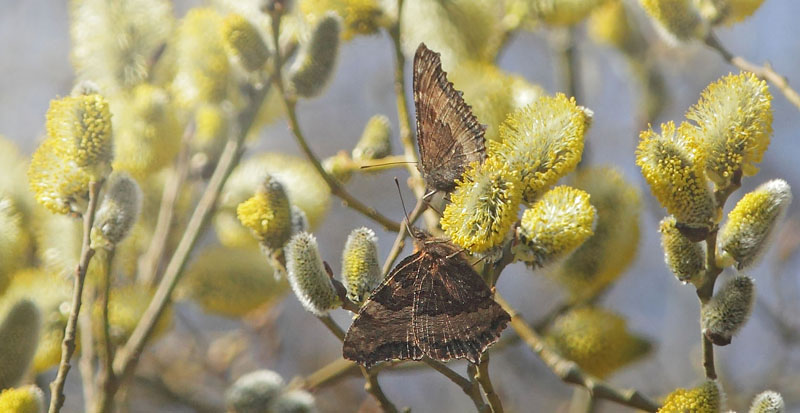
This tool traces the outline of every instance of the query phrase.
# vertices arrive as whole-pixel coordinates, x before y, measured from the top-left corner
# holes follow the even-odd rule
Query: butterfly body
[[[464,100],[461,92],[456,90],[442,69],[440,55],[430,50],[422,43],[418,48],[415,54],[413,72],[413,86],[416,115],[417,138],[419,147],[420,157],[418,168],[429,190],[451,192],[468,165],[473,162],[483,162],[485,158],[485,129],[478,121]]]
[[[492,291],[469,264],[460,249],[448,241],[426,237],[416,241],[417,251],[401,261],[371,295],[360,311],[347,333],[343,349],[344,357],[366,366],[392,359],[408,359],[419,360],[426,356],[436,360],[466,359],[476,364],[482,352],[498,339],[511,317],[492,298]]]

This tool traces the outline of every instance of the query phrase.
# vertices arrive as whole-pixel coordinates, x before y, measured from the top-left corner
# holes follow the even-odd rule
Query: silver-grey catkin
[[[274,402],[270,411],[276,413],[313,413],[317,412],[314,397],[312,394],[304,390],[298,389],[285,392]]]
[[[273,371],[264,369],[255,371],[244,375],[237,379],[227,390],[225,394],[225,400],[228,410],[232,413],[262,413],[270,410],[270,405],[276,400],[284,386],[284,380],[279,374]]]
[[[390,155],[392,151],[391,140],[391,128],[390,123],[387,117],[383,115],[374,115],[367,123],[359,141],[352,151],[352,156],[353,160],[360,161],[370,160],[382,158]]]
[[[320,94],[332,76],[338,53],[341,25],[340,18],[332,13],[328,13],[319,21],[314,29],[308,42],[304,46],[289,72],[289,82],[296,94],[301,97],[310,98]]]
[[[729,280],[723,287],[701,310],[701,323],[703,334],[711,340],[715,345],[722,346],[729,344],[733,335],[741,329],[749,318],[753,306],[755,295],[755,288],[753,279],[747,276],[740,275]]]
[[[362,303],[381,282],[381,271],[377,251],[377,237],[371,229],[364,227],[353,230],[349,235],[344,248],[342,258],[342,278],[348,293],[348,297],[352,302]]]
[[[113,172],[108,181],[108,189],[97,212],[91,235],[93,247],[101,247],[110,248],[122,241],[129,233],[138,218],[141,209],[142,195],[138,183],[125,172]]]
[[[305,309],[318,316],[325,315],[328,311],[337,307],[340,303],[335,289],[325,269],[318,250],[316,239],[311,233],[301,232],[292,237],[284,248],[284,252],[286,259],[286,267],[290,284],[295,294]]]
[[[33,302],[23,299],[13,305],[0,326],[0,389],[13,387],[21,380],[28,369],[36,352],[41,324],[41,315],[39,310]]]
[[[785,413],[785,405],[782,397],[778,392],[768,390],[761,393],[755,397],[748,413]]]

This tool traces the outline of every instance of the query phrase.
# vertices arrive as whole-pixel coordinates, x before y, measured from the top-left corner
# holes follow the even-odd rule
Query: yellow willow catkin
[[[8,413],[40,413],[44,411],[44,395],[42,391],[34,385],[30,385],[17,388],[9,388],[0,392],[0,411]]]
[[[505,239],[517,217],[521,196],[521,186],[518,174],[499,161],[489,158],[483,164],[473,163],[458,182],[450,197],[452,201],[446,208],[440,221],[442,228],[455,244],[472,252],[482,252],[499,245]]]
[[[154,292],[143,285],[132,284],[127,286],[112,289],[109,296],[108,309],[108,317],[111,339],[114,344],[121,345],[125,343],[139,322],[142,315],[151,301]],[[166,333],[172,324],[173,312],[169,305],[159,318],[149,337],[154,340]],[[93,309],[94,333],[99,338],[102,333],[102,308],[98,302]]]
[[[319,254],[316,239],[311,233],[302,232],[293,236],[287,244],[284,251],[289,282],[296,296],[305,309],[315,315],[320,316],[325,315],[328,311],[337,307],[341,304],[331,280],[324,267],[322,259]]]
[[[785,404],[783,398],[779,393],[772,391],[764,391],[755,397],[748,413],[785,413]]]
[[[546,23],[553,25],[573,25],[583,20],[596,8],[603,4],[607,0],[533,0],[529,2],[532,14]]]
[[[107,191],[97,211],[91,234],[93,248],[103,247],[108,249],[112,248],[128,236],[139,216],[142,202],[142,193],[137,182],[124,172],[114,172],[110,177],[107,184]]]
[[[574,99],[558,93],[555,97],[545,96],[540,98],[532,104],[516,111],[509,115],[500,127],[500,140],[495,142],[487,142],[487,151],[490,157],[495,157],[510,170],[519,171],[523,187],[523,201],[530,203],[556,181],[576,167],[581,158],[584,145],[584,136],[591,118],[583,109],[576,104]]]
[[[30,249],[30,234],[25,226],[24,217],[15,204],[14,200],[9,197],[0,195],[0,295],[10,281],[10,276],[23,265],[27,260]]]
[[[700,100],[688,111],[686,118],[697,123],[696,135],[703,150],[706,154],[706,167],[708,175],[719,187],[726,187],[734,179],[737,172],[741,171],[744,176],[754,175],[759,169],[754,165],[760,161],[770,142],[773,116],[771,105],[772,97],[764,80],[760,80],[752,73],[747,72],[736,75],[728,75],[709,85],[702,93]]]
[[[515,248],[515,253],[519,259],[537,267],[542,266],[564,257],[580,245],[593,234],[596,215],[596,210],[590,203],[590,195],[583,191],[566,186],[558,186],[547,192],[532,206],[524,212],[517,231],[517,235],[521,242]]]
[[[379,1],[375,0],[299,0],[299,9],[309,23],[314,24],[322,18],[330,11],[337,13],[343,19],[343,27],[341,35],[344,40],[349,40],[358,35],[368,35],[377,33],[380,28],[386,25],[388,21],[385,17]]]
[[[732,25],[745,19],[754,13],[763,4],[764,0],[700,0],[700,11],[703,16],[713,24],[717,24]]]
[[[93,178],[98,179],[110,173],[110,164],[112,157],[112,132],[111,114],[108,103],[104,97],[98,94],[88,94],[90,95],[70,96],[51,101],[47,114],[46,128],[48,135],[48,139],[53,141],[55,154],[62,159],[74,163],[80,168],[84,168]]]
[[[722,407],[724,396],[718,382],[710,380],[697,387],[690,389],[678,388],[666,397],[662,406],[657,413],[684,413],[688,412],[697,413],[720,413]]]
[[[313,30],[310,38],[301,51],[289,71],[289,82],[296,95],[306,98],[314,97],[319,95],[332,77],[339,49],[339,35],[341,27],[340,19],[335,14],[328,14],[321,19]]]
[[[692,0],[640,0],[641,5],[647,13],[655,22],[660,34],[666,39],[674,43],[686,41],[697,38],[701,39],[706,35],[707,27],[705,23],[701,18],[698,11],[694,6]]]
[[[637,187],[626,180],[618,170],[608,167],[589,167],[578,170],[570,184],[575,188],[586,191],[590,196],[591,205],[595,207],[597,212],[597,220],[594,230],[594,234],[561,263],[547,272],[551,277],[568,290],[572,300],[579,301],[592,297],[620,277],[631,264],[636,254],[640,235],[639,218],[641,207],[641,195]]]
[[[237,216],[244,226],[251,229],[262,245],[272,250],[281,248],[288,240],[291,235],[292,224],[291,217],[290,203],[286,193],[280,182],[267,174],[254,196],[237,206]]]
[[[236,57],[243,67],[249,71],[256,71],[263,67],[269,56],[269,51],[261,35],[254,25],[244,17],[238,14],[231,14],[224,19],[222,25],[222,36],[226,50],[232,55]]]
[[[623,318],[616,314],[602,309],[583,307],[572,310],[556,319],[546,333],[546,339],[562,356],[574,361],[587,373],[600,377],[605,377],[624,366],[641,358],[649,352],[652,346],[648,341],[630,333]]]
[[[231,69],[222,37],[221,28],[223,17],[211,8],[193,8],[184,17],[179,24],[174,41],[176,72],[170,88],[181,107],[190,108],[203,103],[220,103],[227,97],[232,78]]]
[[[265,412],[270,411],[271,406],[280,394],[285,384],[283,378],[277,373],[270,370],[263,369],[248,373],[238,378],[225,392],[225,403],[230,412],[235,413]]]
[[[728,219],[720,232],[718,244],[719,249],[736,261],[739,269],[751,266],[757,262],[768,246],[772,234],[778,223],[785,214],[792,199],[791,187],[783,180],[777,179],[761,185],[752,192],[745,195],[728,215]]]
[[[661,221],[660,226],[662,248],[664,252],[666,265],[679,281],[684,282],[696,282],[700,280],[702,273],[705,269],[705,251],[702,244],[698,242],[693,242],[686,238],[676,226],[677,223],[674,217],[668,216]]]
[[[652,129],[642,132],[636,154],[636,163],[640,166],[642,173],[652,192],[662,206],[676,218],[678,224],[701,232],[707,232],[714,224],[717,214],[715,201],[709,188],[704,171],[705,161],[705,153],[693,134],[694,129],[685,122],[677,129],[672,121],[661,125],[661,134],[655,133]]]
[[[39,310],[34,303],[26,299],[22,299],[12,306],[0,325],[0,389],[15,386],[23,377],[27,371],[34,357],[37,346],[42,318]]]
[[[391,127],[388,118],[383,115],[375,115],[369,119],[366,125],[359,141],[352,151],[352,159],[358,161],[370,160],[382,158],[390,155],[392,151],[391,140]]]
[[[729,344],[733,335],[739,331],[749,319],[755,298],[755,288],[753,279],[746,276],[736,276],[726,283],[701,310],[701,323],[703,334],[711,340],[715,345],[722,346]]]
[[[363,303],[369,295],[382,281],[380,265],[377,252],[377,237],[371,229],[364,227],[353,230],[349,235],[344,248],[342,258],[342,278],[350,300],[356,303]]]
[[[618,49],[628,56],[641,56],[647,47],[647,42],[624,0],[610,0],[593,11],[588,22],[588,33],[595,42],[606,44]]]

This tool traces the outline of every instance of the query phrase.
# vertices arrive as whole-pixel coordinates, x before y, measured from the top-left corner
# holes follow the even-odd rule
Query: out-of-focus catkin
[[[295,62],[289,70],[289,81],[292,88],[297,95],[306,98],[314,97],[320,94],[331,78],[334,70],[339,47],[339,35],[341,28],[340,18],[333,14],[328,14],[319,21],[314,29],[308,42],[304,45]]]
[[[91,234],[93,248],[102,247],[109,249],[114,247],[129,234],[140,213],[142,201],[142,193],[137,182],[124,172],[116,172],[111,175],[107,184],[107,192],[97,211]]]
[[[41,322],[41,313],[34,303],[26,299],[22,299],[12,306],[0,326],[0,389],[8,388],[17,384],[28,370],[35,354],[39,337]]]

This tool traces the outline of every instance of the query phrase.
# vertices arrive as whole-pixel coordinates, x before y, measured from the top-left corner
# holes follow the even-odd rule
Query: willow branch
[[[786,77],[776,72],[769,63],[760,66],[749,61],[728,51],[711,31],[705,39],[705,44],[715,50],[730,64],[740,69],[754,73],[757,77],[767,80],[781,91],[788,101],[800,109],[800,94],[791,87]]]
[[[95,301],[96,295],[92,288],[88,288],[85,294],[86,303],[90,310],[80,313],[78,323],[79,332],[83,342],[81,348],[80,354],[79,369],[82,382],[84,400],[89,401],[94,399],[94,391],[96,379],[94,366],[96,358],[92,320],[92,308]]]
[[[286,108],[289,128],[306,157],[326,183],[332,194],[340,198],[345,205],[357,211],[380,224],[388,230],[396,232],[400,230],[400,224],[386,217],[371,207],[367,206],[347,192],[336,179],[329,174],[322,166],[318,158],[310,148],[301,130],[297,117],[295,100],[289,96],[283,83],[282,74],[282,59],[280,50],[276,48],[274,59],[274,74],[272,78]],[[273,16],[272,23],[272,31],[274,42],[278,44],[280,21],[279,16]]]
[[[623,405],[651,412],[656,412],[660,406],[637,390],[633,389],[619,389],[614,386],[584,372],[575,362],[565,359],[546,345],[544,341],[534,329],[524,321],[518,313],[501,297],[496,294],[495,299],[511,316],[511,326],[523,340],[563,382],[580,386],[586,388],[594,398],[608,400]]]
[[[102,413],[109,412],[112,406],[115,377],[113,370],[113,352],[110,332],[109,311],[109,301],[111,281],[111,267],[115,250],[113,249],[106,251],[106,266],[107,270],[102,277],[102,283],[98,300],[101,310],[101,335],[98,340],[99,348],[99,365],[98,384],[100,392],[100,396],[95,402],[95,411]],[[90,402],[86,401],[87,407]]]
[[[481,395],[480,390],[476,383],[467,378],[464,377],[454,371],[441,362],[425,356],[421,361],[449,379],[461,389],[473,402],[478,412],[488,412],[490,408],[484,401]]]
[[[498,395],[495,391],[489,374],[489,352],[484,352],[481,356],[480,362],[478,365],[478,373],[476,377],[482,387],[492,409],[493,413],[503,413],[502,403]]]
[[[102,181],[94,181],[89,184],[89,200],[86,212],[83,215],[83,235],[81,247],[81,252],[78,265],[75,271],[74,279],[72,305],[63,338],[61,359],[56,377],[51,384],[51,399],[49,409],[49,413],[59,412],[65,401],[63,390],[68,373],[71,367],[70,360],[75,350],[76,329],[82,301],[82,294],[88,266],[95,252],[91,247],[91,230],[94,222],[95,214],[98,205],[100,191],[102,187]]]

